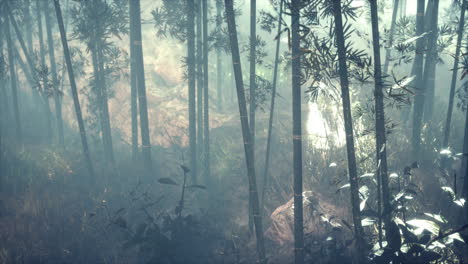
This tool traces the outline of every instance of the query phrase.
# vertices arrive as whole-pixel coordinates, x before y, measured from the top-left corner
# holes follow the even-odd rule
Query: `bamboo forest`
[[[468,264],[468,75],[468,0],[0,0],[0,264],[308,264]]]

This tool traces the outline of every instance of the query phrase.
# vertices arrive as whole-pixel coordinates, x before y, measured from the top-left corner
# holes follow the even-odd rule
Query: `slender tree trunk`
[[[105,77],[104,60],[105,59],[102,51],[102,47],[100,43],[97,46],[97,53],[99,66],[100,82],[99,88],[101,92],[101,102],[103,114],[103,121],[104,125],[103,130],[104,140],[104,144],[107,161],[109,162],[112,169],[115,169],[115,161],[113,149],[112,136],[112,132],[110,122],[110,116],[108,106],[108,96]]]
[[[464,179],[462,193],[462,197],[466,200],[468,200],[468,156],[464,155],[463,156],[463,157]],[[463,149],[463,153],[468,153],[468,107],[467,107],[465,115],[465,123],[464,136]],[[465,206],[465,213],[460,222],[461,224],[465,224],[468,220],[468,207]],[[466,90],[468,87],[468,81],[465,81],[464,85]],[[467,51],[468,53],[468,48]]]
[[[41,77],[43,82],[42,89],[42,97],[44,101],[44,110],[46,118],[46,127],[47,141],[52,144],[52,130],[51,113],[49,101],[49,93],[47,85],[48,79],[47,81],[47,77],[44,73]],[[46,68],[45,57],[45,52],[43,34],[42,19],[41,14],[41,10],[40,1],[36,0],[37,21],[38,31],[40,58],[41,67],[42,69]]]
[[[72,96],[74,103],[75,112],[79,128],[80,133],[83,152],[87,168],[89,173],[92,178],[95,176],[90,154],[82,115],[77,89],[72,66],[71,58],[65,32],[61,10],[59,0],[54,0],[54,5],[61,38],[62,45],[70,83]]]
[[[224,108],[222,107],[223,103],[222,82],[222,73],[223,75],[222,68],[222,57],[220,48],[216,48],[216,64],[217,74],[216,78],[217,94],[217,105],[218,111],[220,111]],[[216,0],[216,24],[217,32],[221,32],[222,16],[222,0]]]
[[[17,87],[16,79],[17,81],[15,65],[15,60],[13,52],[13,44],[12,42],[10,28],[8,20],[5,20],[5,33],[7,42],[8,56],[10,75],[10,80],[12,95],[13,110],[15,123],[15,128],[16,136],[19,142],[23,142],[22,133],[22,128],[20,120],[21,120],[20,116]]]
[[[33,38],[32,19],[30,11],[31,4],[30,0],[25,0],[24,5],[24,30],[25,28],[26,41],[29,53],[34,53],[32,41]]]
[[[424,72],[424,79],[423,86],[426,90],[423,106],[424,111],[423,118],[424,122],[430,122],[432,118],[433,109],[435,92],[435,86],[436,70],[438,58],[437,44],[438,34],[438,22],[439,4],[439,0],[434,0],[433,5],[432,12],[431,10],[430,27],[427,31],[431,33],[428,38],[428,51],[426,57]]]
[[[256,81],[256,0],[251,0],[250,3],[250,51],[249,55],[250,59],[250,76],[249,80],[250,92],[250,99],[249,118],[250,132],[252,139],[252,161],[255,170],[255,166],[255,119],[256,101],[255,103]],[[250,209],[249,222],[249,226],[250,232],[253,232],[253,228],[254,226],[252,218],[253,211],[252,210],[252,199],[250,194],[249,196],[249,205]]]
[[[14,17],[10,12],[8,15],[12,24],[22,51],[27,61],[27,67],[24,66],[18,51],[18,55],[16,58],[22,67],[24,72],[27,77],[30,76],[29,79],[31,86],[33,90],[33,95],[41,102],[44,109],[47,109],[46,103],[43,96],[41,97],[40,91],[42,90],[41,84],[38,80],[37,72],[32,59],[28,51],[21,33]],[[46,110],[44,114],[47,115],[45,118],[50,118],[50,114]]]
[[[41,97],[40,96],[37,87],[37,83],[34,79],[29,69],[26,65],[26,64],[21,57],[17,48],[13,47],[13,52],[15,60],[19,65],[19,67],[22,71],[26,79],[29,83],[33,92],[33,96],[34,96],[37,98]]]
[[[449,145],[449,141],[452,117],[454,101],[455,90],[458,76],[459,60],[461,51],[461,45],[463,38],[463,33],[465,25],[465,13],[468,5],[468,1],[463,0],[457,34],[457,41],[455,53],[452,73],[452,77],[450,87],[449,100],[446,120],[445,124],[442,148],[446,149]]]
[[[60,92],[58,89],[59,82],[57,74],[57,70],[55,58],[55,52],[54,41],[52,33],[52,23],[50,19],[49,8],[49,3],[44,0],[44,10],[46,25],[46,29],[48,41],[48,48],[50,64],[50,70],[52,78],[53,86],[53,92],[55,107],[56,116],[56,120],[58,135],[58,143],[63,149],[65,145],[64,140],[63,124],[61,102],[61,97]]]
[[[5,92],[5,69],[6,63],[4,59],[4,55],[3,51],[4,45],[4,37],[3,24],[1,20],[0,21],[0,78],[0,107],[0,192],[3,191],[3,181],[4,177],[3,168],[3,155],[4,151],[3,144],[3,140],[6,133],[5,129],[5,125],[7,120],[7,113],[6,104],[7,100]],[[0,9],[0,14],[2,14],[1,11]]]
[[[292,54],[292,101],[293,123],[293,154],[294,190],[294,243],[295,263],[300,264],[304,263],[304,255],[303,210],[303,202],[302,161],[302,139],[301,116],[301,61],[300,38],[299,34],[300,26],[300,0],[292,0],[291,5]]]
[[[423,76],[424,42],[425,42],[424,38],[419,38],[416,42],[416,52],[414,62],[414,72],[415,78],[413,82],[416,89],[416,94],[414,102],[413,120],[412,143],[412,155],[415,159],[419,159],[420,136],[422,113],[421,101],[423,100],[423,89],[422,84],[423,80]],[[416,36],[421,36],[424,32],[424,0],[418,0],[417,4],[416,27]]]
[[[252,204],[254,221],[257,243],[257,250],[260,262],[265,262],[265,253],[263,232],[262,221],[262,217],[260,213],[258,194],[253,159],[252,141],[249,127],[247,110],[241,64],[238,44],[237,33],[233,4],[233,0],[225,0],[225,5],[230,41],[231,52],[234,71],[240,116],[246,161],[248,178],[249,180],[249,191],[252,195]]]
[[[384,83],[383,79],[381,66],[380,43],[377,0],[370,0],[372,27],[373,48],[374,60],[374,68],[375,90],[374,89],[375,103],[376,145],[376,166],[377,176],[381,184],[383,205],[383,210],[384,214],[383,217],[386,227],[388,227],[391,219],[390,191],[389,188],[387,163],[386,144],[386,137],[385,116],[383,87]],[[391,231],[387,229],[387,239],[393,235],[388,233]],[[396,0],[396,5],[398,4],[398,0]]]
[[[359,204],[359,190],[355,152],[353,129],[349,91],[349,86],[348,73],[346,61],[346,52],[343,28],[340,0],[332,0],[335,20],[335,31],[339,62],[339,69],[341,88],[341,93],[343,108],[344,122],[346,138],[347,155],[348,163],[348,169],[350,185],[351,201],[355,235],[357,243],[357,253],[358,263],[362,263],[364,259],[363,254],[364,247],[363,246],[364,241]]]
[[[102,102],[102,97],[101,82],[100,80],[101,76],[99,73],[99,66],[97,52],[97,48],[96,46],[97,40],[93,40],[92,45],[94,45],[90,49],[91,54],[93,71],[94,81],[94,87],[93,87],[96,98],[97,112],[98,116],[97,116],[99,123],[98,130],[99,128],[98,134],[100,137],[100,142],[103,152],[105,150],[104,127],[105,127],[104,120]],[[106,160],[108,155],[105,155]]]
[[[3,74],[0,74],[0,97],[1,102],[0,109],[1,113],[0,118],[0,126],[1,124],[0,132],[3,138],[6,133],[6,124],[8,124],[9,114],[9,107],[8,100],[6,92],[6,73],[5,69],[6,63],[3,50],[4,47],[5,37],[4,23],[0,21],[0,71]],[[0,152],[0,160],[2,157],[2,152]],[[1,143],[0,141],[0,146],[2,146]],[[0,170],[1,173],[1,167]],[[1,191],[1,186],[0,189]]]
[[[210,152],[210,143],[209,110],[209,95],[208,72],[208,11],[207,0],[202,0],[203,18],[203,73],[204,93],[203,97],[204,101],[204,111],[203,109],[204,119],[204,171],[205,181],[211,181]]]
[[[394,4],[393,8],[391,24],[390,28],[388,46],[386,49],[386,54],[384,67],[383,72],[384,76],[388,74],[389,63],[391,59],[391,54],[395,29],[397,15],[399,6],[399,1],[401,0],[394,0]]]
[[[192,176],[195,180],[197,177],[197,153],[196,120],[196,90],[195,83],[196,79],[195,72],[195,25],[195,15],[194,11],[195,9],[195,5],[194,0],[187,0],[187,18],[188,16],[187,25],[187,54],[188,76],[188,87],[189,115],[189,133],[190,155],[190,163]]]
[[[135,17],[135,12],[134,10],[135,6],[131,0],[129,3],[129,9],[130,31],[130,59],[131,81],[131,115],[132,137],[131,139],[132,143],[132,157],[133,161],[136,161],[138,157],[138,106],[137,81],[136,58],[134,46],[138,44],[136,41],[135,30],[137,21]]]
[[[250,58],[250,77],[249,81],[250,91],[250,107],[249,111],[250,117],[249,123],[251,131],[252,139],[252,144],[254,151],[254,159],[255,157],[255,122],[256,100],[256,21],[256,0],[251,0],[250,3],[250,52],[249,56]]]
[[[136,21],[135,28],[135,38],[134,47],[137,71],[137,77],[138,97],[140,120],[140,125],[142,144],[142,153],[146,169],[148,170],[148,173],[153,173],[150,137],[148,116],[146,92],[144,70],[143,52],[142,47],[141,27],[140,4],[140,0],[135,0],[130,2],[133,6],[134,16]]]
[[[271,142],[273,126],[273,122],[275,107],[276,90],[278,73],[279,57],[280,39],[280,35],[282,28],[283,1],[281,0],[280,2],[278,22],[278,26],[276,44],[275,57],[273,77],[272,88],[272,93],[271,97],[269,118],[268,127],[267,143],[266,152],[265,165],[263,177],[263,185],[262,192],[261,205],[264,205],[265,198],[265,194],[268,186],[268,173],[270,157],[271,146]]]
[[[197,144],[199,147],[197,148],[198,154],[197,169],[203,167],[203,161],[204,153],[203,155],[204,146],[203,123],[203,85],[204,87],[203,78],[203,55],[202,24],[202,0],[197,0],[196,5],[197,14],[196,35],[197,42],[196,46],[197,52],[197,70],[196,74],[197,78]],[[197,172],[198,173],[194,175],[200,176],[198,175],[205,172]],[[198,179],[194,177],[195,183]]]

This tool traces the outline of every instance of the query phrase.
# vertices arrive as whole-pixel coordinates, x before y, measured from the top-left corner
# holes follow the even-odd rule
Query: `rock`
[[[343,225],[342,220],[347,218],[347,213],[345,208],[338,207],[325,198],[319,193],[312,191],[307,191],[303,193],[304,238],[306,257],[315,259],[315,264],[318,258],[325,263],[347,263],[342,261],[348,253],[347,246],[352,239],[352,232],[347,227]],[[275,256],[270,257],[270,263],[289,263],[293,258],[294,226],[293,209],[293,198],[286,203],[278,207],[271,215],[271,225],[266,231],[266,237],[270,240],[272,248],[277,248],[271,252],[276,252]],[[346,222],[350,223],[350,219]]]

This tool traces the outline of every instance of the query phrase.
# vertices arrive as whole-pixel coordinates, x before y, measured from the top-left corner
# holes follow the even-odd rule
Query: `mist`
[[[239,263],[397,264],[468,263],[468,111],[468,75],[467,0],[66,0],[0,0],[0,263]]]

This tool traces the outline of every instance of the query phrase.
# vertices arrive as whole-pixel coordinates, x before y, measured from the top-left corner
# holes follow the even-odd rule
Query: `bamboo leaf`
[[[441,188],[444,192],[448,193],[453,201],[455,201],[456,197],[456,195],[454,191],[451,187],[447,186],[442,186]]]
[[[424,213],[425,215],[430,217],[441,223],[447,223],[447,220],[444,219],[443,216],[435,214],[425,213]]]
[[[440,228],[438,224],[434,222],[429,220],[419,219],[414,219],[407,221],[407,224],[417,228],[415,231],[416,234],[422,234],[423,231],[426,230],[433,234],[434,235],[438,235],[440,230]]]
[[[160,184],[173,185],[178,185],[175,181],[170,178],[162,178],[158,179],[158,181]]]
[[[203,190],[207,189],[207,187],[203,185],[190,185],[185,188],[194,188],[203,189]]]

